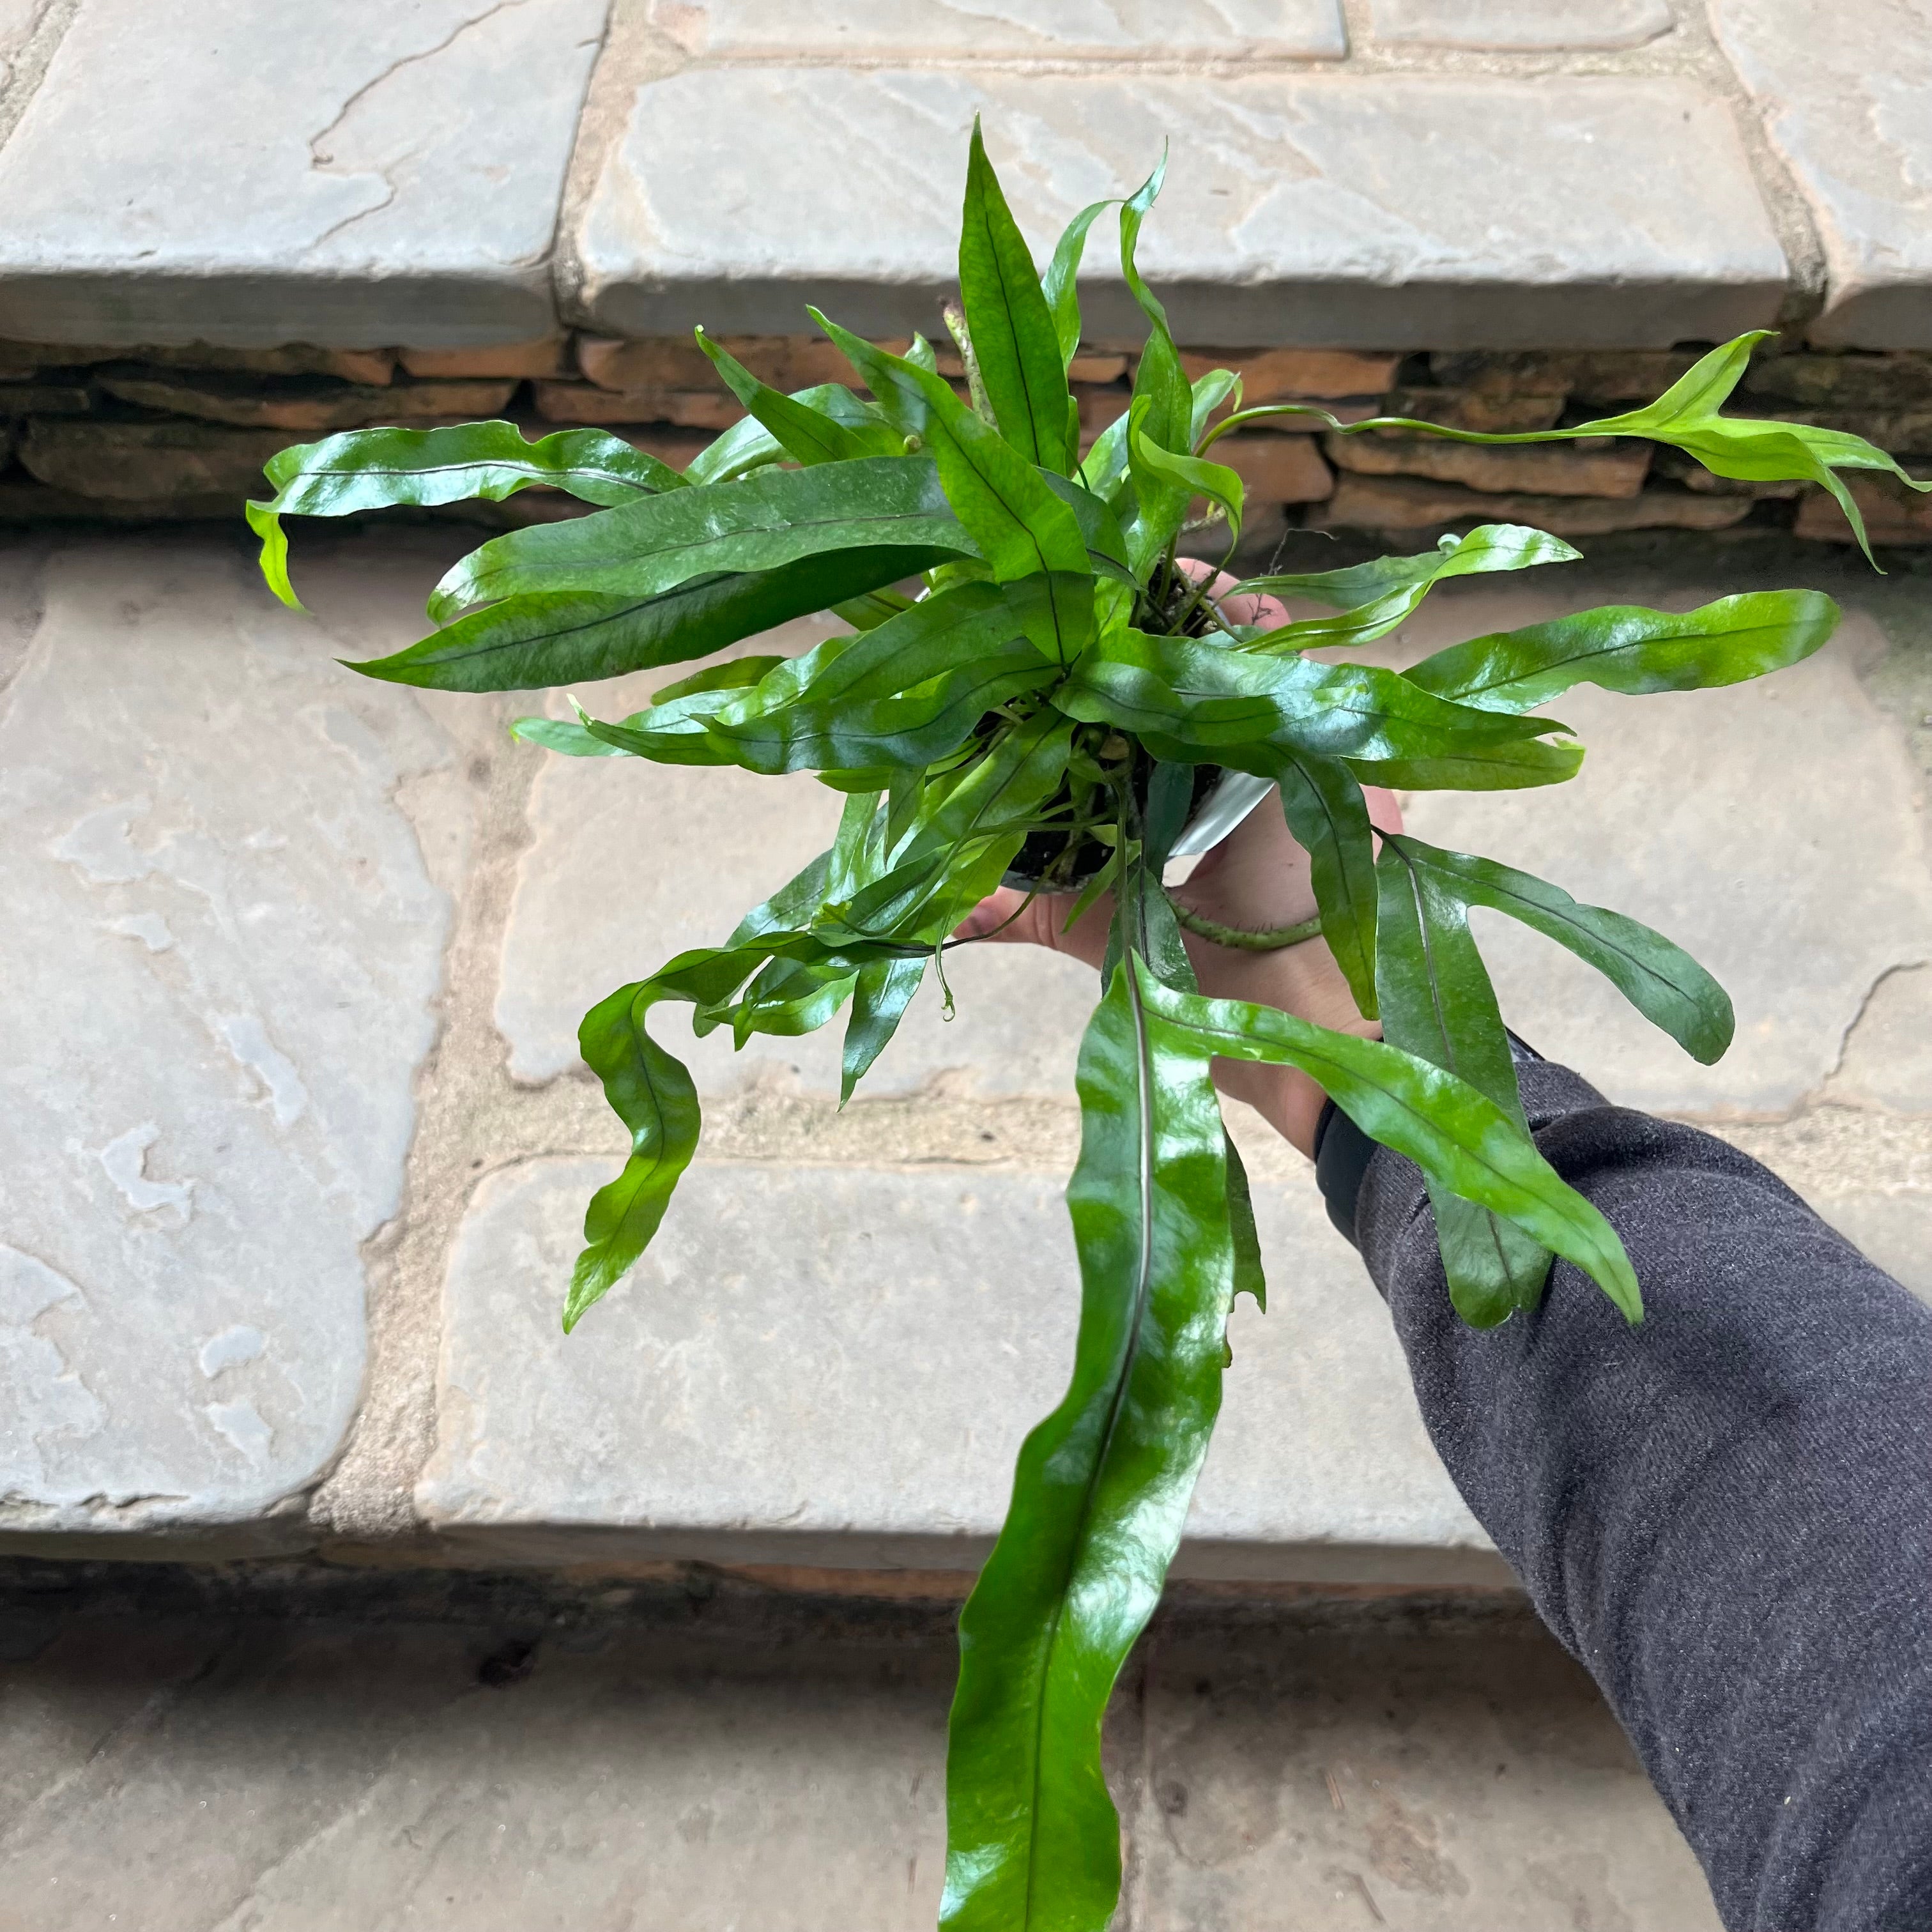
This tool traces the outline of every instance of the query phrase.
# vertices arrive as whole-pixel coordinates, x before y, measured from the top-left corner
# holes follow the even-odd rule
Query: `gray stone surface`
[[[831,1626],[717,1628],[717,1601],[627,1613],[621,1586],[538,1642],[527,1678],[501,1690],[478,1685],[478,1661],[530,1621],[476,1625],[116,1617],[0,1619],[0,1701],[10,1746],[0,1772],[0,1848],[10,1875],[5,1922],[40,1932],[116,1925],[150,1932],[926,1932],[937,1910],[943,1862],[944,1722],[955,1654],[950,1637]],[[1306,1619],[1158,1639],[1136,1657],[1109,1726],[1110,1768],[1125,1822],[1129,1887],[1123,1923],[1162,1932],[1292,1926],[1300,1931],[1490,1932],[1716,1932],[1702,1880],[1589,1684],[1542,1631],[1515,1619],[1407,1634],[1372,1624],[1342,1631]]]
[[[1403,1653],[1339,1631],[1264,1648],[1182,1636],[1161,1647],[1144,1694],[1144,1768],[1133,1841],[1142,1855],[1130,1921],[1136,1932],[1206,1932],[1206,1928],[1400,1928],[1400,1932],[1718,1932],[1719,1922],[1696,1860],[1635,1766],[1622,1734],[1598,1722],[1594,1692],[1539,1642],[1469,1635]]]
[[[1162,7],[1153,0],[1027,0],[1027,4],[986,6],[977,0],[842,0],[838,5],[802,9],[777,0],[651,0],[648,20],[691,56],[732,58],[781,52],[859,60],[932,55],[991,58],[1140,56],[1152,46],[1168,54],[1228,57],[1263,55],[1336,58],[1346,51],[1347,41],[1340,0],[1192,0]]]
[[[1399,44],[1508,51],[1624,48],[1642,45],[1671,32],[1674,20],[1665,0],[1370,0],[1370,20],[1375,39]]]
[[[645,976],[685,948],[721,944],[741,917],[832,842],[843,800],[806,775],[775,779],[733,770],[653,766],[634,760],[570,759],[525,748],[537,772],[528,811],[532,837],[518,866],[495,1010],[516,1080],[543,1082],[579,1064],[575,1034],[584,1011],[620,984]],[[947,1073],[986,1093],[1071,1095],[1077,1037],[1098,994],[1094,975],[1067,959],[975,946],[948,956],[956,1017],[947,1023],[937,980],[929,978],[862,1090],[868,1094],[903,1092]],[[820,1093],[838,1091],[841,1022],[804,1039],[757,1037],[735,1054],[727,1030],[694,1040],[682,1006],[661,1008],[652,1030],[690,1065],[704,1094],[721,1094],[752,1078],[772,1075]],[[617,718],[642,705],[674,673],[658,670],[579,693],[597,715]],[[758,650],[796,651],[839,627],[830,620],[802,620],[752,642]],[[612,872],[611,854],[626,854],[620,874]]]
[[[1932,86],[1932,0],[1874,0],[1832,11],[1828,28],[1808,0],[1713,0],[1711,14],[1720,42],[1755,100],[1772,142],[1803,191],[1824,248],[1828,278],[1825,312],[1808,332],[1819,342],[1873,349],[1932,348],[1932,116],[1925,109]]]
[[[1897,727],[1874,705],[1856,673],[1884,647],[1871,620],[1852,614],[1822,652],[1790,671],[1725,690],[1630,699],[1581,688],[1550,706],[1591,748],[1577,778],[1550,790],[1492,794],[1416,794],[1404,802],[1411,828],[1433,843],[1496,857],[1656,926],[1693,953],[1726,986],[1738,1012],[1736,1043],[1716,1066],[1701,1068],[1630,1008],[1605,981],[1548,940],[1480,910],[1477,927],[1510,1023],[1544,1052],[1570,1059],[1620,1102],[1650,1109],[1722,1114],[1782,1113],[1825,1083],[1871,990],[1892,970],[1932,959],[1932,884],[1916,801],[1919,786]],[[1597,602],[1649,602],[1684,608],[1720,593],[1581,584],[1574,590],[1470,591],[1433,600],[1405,630],[1400,654],[1418,654],[1460,638],[1519,626]]]
[[[561,1158],[526,1162],[480,1184],[454,1249],[446,1288],[436,1450],[417,1492],[429,1523],[475,1556],[561,1560],[584,1552],[866,1568],[974,1568],[1004,1515],[1013,1458],[1027,1430],[1058,1400],[1070,1370],[1078,1288],[1059,1176],[933,1166],[899,1171],[700,1163],[687,1175],[656,1244],[628,1283],[566,1338],[556,1319],[588,1194],[614,1171],[610,1160]],[[1424,1433],[1386,1316],[1354,1255],[1328,1225],[1306,1172],[1256,1184],[1262,1238],[1283,1288],[1266,1318],[1244,1303],[1230,1328],[1235,1361],[1176,1574],[1244,1580],[1495,1582],[1508,1576],[1453,1491]]]
[[[696,67],[644,82],[570,236],[584,319],[615,334],[794,331],[808,299],[850,326],[880,335],[930,328],[953,277],[964,143],[978,112],[1024,227],[1042,248],[1079,206],[1140,181],[1168,138],[1174,142],[1165,197],[1145,232],[1144,260],[1184,340],[1377,347],[1644,346],[1726,334],[1772,320],[1788,273],[1725,105],[1682,79],[1254,74],[1230,78],[760,65]],[[1088,319],[1096,338],[1140,332],[1108,247],[1092,248]],[[1523,167],[1525,128],[1534,128],[1535,169]]]
[[[411,1083],[430,1046],[448,903],[408,807],[461,838],[460,808],[439,806],[458,745],[416,700],[346,678],[331,660],[344,644],[246,587],[232,548],[96,542],[56,550],[40,580],[22,583],[25,649],[0,666],[0,898],[8,910],[1,934],[0,1172],[0,1532],[133,1532],[276,1519],[338,1451],[363,1379],[364,1244],[397,1211],[414,1115]],[[381,572],[336,585],[344,616],[397,628],[369,595]]]
[[[577,121],[608,0],[426,0],[405,8],[360,0],[322,8],[278,8],[270,22],[250,0],[207,0],[191,9],[155,8],[140,0],[85,0],[0,157],[0,336],[80,343],[446,344],[526,340],[553,326],[548,260]]]

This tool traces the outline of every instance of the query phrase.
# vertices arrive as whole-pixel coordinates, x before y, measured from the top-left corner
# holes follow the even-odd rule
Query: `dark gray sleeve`
[[[1532,1132],[1558,1173],[1602,1210],[1623,1239],[1644,1294],[1647,1318],[1633,1328],[1574,1266],[1557,1263],[1542,1307],[1486,1333],[1462,1326],[1450,1306],[1419,1172],[1406,1159],[1378,1150],[1361,1177],[1354,1229],[1372,1276],[1389,1304],[1428,1429],[1454,1481],[1560,1640],[1594,1675],[1706,1870],[1725,1924],[1738,1932],[1925,1932],[1932,1927],[1932,1312],[1856,1251],[1765,1168],[1710,1136],[1612,1106],[1566,1069],[1540,1062],[1518,1068]]]

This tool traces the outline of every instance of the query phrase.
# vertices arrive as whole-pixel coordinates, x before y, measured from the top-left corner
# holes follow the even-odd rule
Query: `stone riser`
[[[681,340],[560,335],[502,349],[460,351],[108,348],[0,344],[0,520],[232,516],[242,496],[261,492],[261,464],[285,444],[371,424],[423,424],[509,414],[532,436],[556,428],[603,426],[680,466],[742,413],[695,346]],[[1316,419],[1286,417],[1216,446],[1244,478],[1251,508],[1322,530],[1426,534],[1477,520],[1523,521],[1574,537],[1636,529],[1729,530],[1748,523],[1840,542],[1850,533],[1834,506],[1804,486],[1732,484],[1677,454],[1632,442],[1485,448],[1389,433],[1352,438],[1322,434]],[[1242,374],[1245,403],[1310,402],[1345,422],[1391,414],[1486,431],[1542,429],[1611,413],[1660,393],[1694,360],[1694,351],[1386,353],[1280,348],[1187,350],[1190,371],[1231,366]],[[1932,446],[1932,352],[1822,354],[1801,349],[1760,361],[1739,392],[1736,410],[1852,431],[1912,460]],[[728,338],[726,344],[760,378],[785,390],[851,377],[844,359],[822,338]],[[1136,350],[1100,342],[1076,356],[1072,374],[1088,440],[1125,411]],[[1858,481],[1875,541],[1932,542],[1932,504],[1888,482]],[[493,524],[584,512],[554,491],[528,491],[508,504],[470,507]]]

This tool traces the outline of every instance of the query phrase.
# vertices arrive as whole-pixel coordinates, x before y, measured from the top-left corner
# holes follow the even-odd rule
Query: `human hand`
[[[1316,910],[1307,854],[1289,831],[1276,795],[1271,792],[1228,836],[1203,856],[1186,882],[1170,890],[1186,909],[1226,926],[1258,932],[1309,920]],[[1379,1037],[1379,1024],[1363,1019],[1327,944],[1318,938],[1270,952],[1236,949],[1184,932],[1183,938],[1203,994],[1266,1004],[1335,1030]],[[1062,931],[1068,904],[1064,896],[1041,895],[1028,903],[1023,892],[1004,886],[981,903],[958,928],[957,937],[1002,944],[1031,944],[1071,956],[1098,969],[1104,958],[1113,908],[1112,896],[1104,894],[1070,930]],[[1310,1156],[1324,1096],[1317,1083],[1296,1069],[1216,1059],[1213,1075],[1222,1090],[1255,1106],[1291,1143]],[[1279,599],[1246,596],[1225,599],[1222,608],[1231,621],[1273,626],[1289,620]],[[1394,794],[1377,788],[1366,792],[1372,821],[1391,830],[1400,830],[1401,814]],[[1224,574],[1216,580],[1216,590],[1234,580]]]

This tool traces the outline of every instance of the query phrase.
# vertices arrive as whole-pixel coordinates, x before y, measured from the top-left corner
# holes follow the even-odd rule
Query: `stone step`
[[[1340,0],[1079,9],[1054,0],[970,17],[934,0],[793,8],[764,0],[610,7],[608,0],[434,0],[406,10],[363,0],[278,16],[266,43],[238,1],[185,13],[122,0],[22,0],[0,22],[0,338],[76,344],[286,345],[452,352],[526,344],[569,322],[624,334],[797,328],[808,298],[860,328],[933,328],[934,301],[950,284],[964,142],[976,112],[1038,246],[1088,200],[1128,190],[1172,142],[1168,196],[1148,232],[1144,262],[1192,340],[1379,349],[1669,345],[1795,320],[1838,346],[1932,348],[1932,243],[1924,216],[1932,25],[1920,0],[1846,22],[1822,50],[1803,1],[1560,0],[1378,0],[1346,19]],[[1094,314],[1112,330],[1138,321],[1106,247],[1095,248]]]
[[[403,1924],[428,1932],[918,1931],[932,1926],[944,1872],[944,1724],[956,1653],[944,1608],[841,1616],[836,1606],[605,1580],[568,1595],[508,1587],[377,1588],[318,1616],[311,1601],[166,1588],[166,1574],[72,1584],[54,1570],[0,1576],[0,1706],[9,1720],[0,1843],[9,1876],[8,1923],[49,1932],[117,1924],[149,1932],[356,1932]],[[1612,1925],[1633,1932],[1716,1932],[1700,1871],[1585,1675],[1520,1607],[1447,1617],[1412,1602],[1392,1615],[1291,1603],[1263,1622],[1166,1612],[1124,1676],[1106,1741],[1127,1870],[1121,1926],[1151,1932],[1240,1925],[1546,1932],[1552,1924]]]
[[[238,547],[204,537],[51,539],[0,560],[0,789],[4,804],[0,1168],[0,1543],[16,1551],[218,1555],[309,1550],[473,1564],[670,1561],[965,1576],[998,1524],[1017,1444],[1064,1385],[1076,1288],[1060,1191],[1076,1145],[1072,1061],[1094,987],[1064,958],[992,947],[954,956],[951,1024],[928,988],[858,1100],[839,1113],[834,1042],[758,1039],[740,1056],[670,1020],[706,1100],[707,1139],[648,1262],[566,1340],[556,1321],[584,1198],[617,1164],[622,1136],[574,1054],[582,1010],[687,944],[712,942],[826,839],[838,800],[814,783],[552,758],[506,736],[507,719],[548,698],[466,699],[364,682],[334,662],[398,647],[422,629],[418,600],[453,556],[444,534],[302,533],[296,570],[315,618],[276,605]],[[1912,1285],[1932,1293],[1932,902],[1921,806],[1932,742],[1932,638],[1912,584],[1835,566],[1826,580],[1855,607],[1837,640],[1792,674],[1730,690],[1642,701],[1574,693],[1562,715],[1594,747],[1580,779],[1552,793],[1410,799],[1420,834],[1519,863],[1668,931],[1715,970],[1737,1001],[1738,1043],[1716,1068],[1694,1066],[1561,954],[1514,928],[1481,929],[1512,1022],[1624,1101],[1713,1123],[1775,1168]],[[1241,1120],[1274,1282],[1270,1312],[1239,1310],[1224,1412],[1177,1571],[1225,1583],[1475,1587],[1504,1574],[1434,1461],[1379,1302],[1288,1150]],[[1720,580],[1707,556],[1654,554],[1618,576],[1585,563],[1440,592],[1388,646],[1392,658],[1606,600],[1680,605],[1799,573],[1782,555]],[[634,706],[660,673],[580,694],[611,716]],[[766,641],[796,650],[820,633],[808,622]]]

